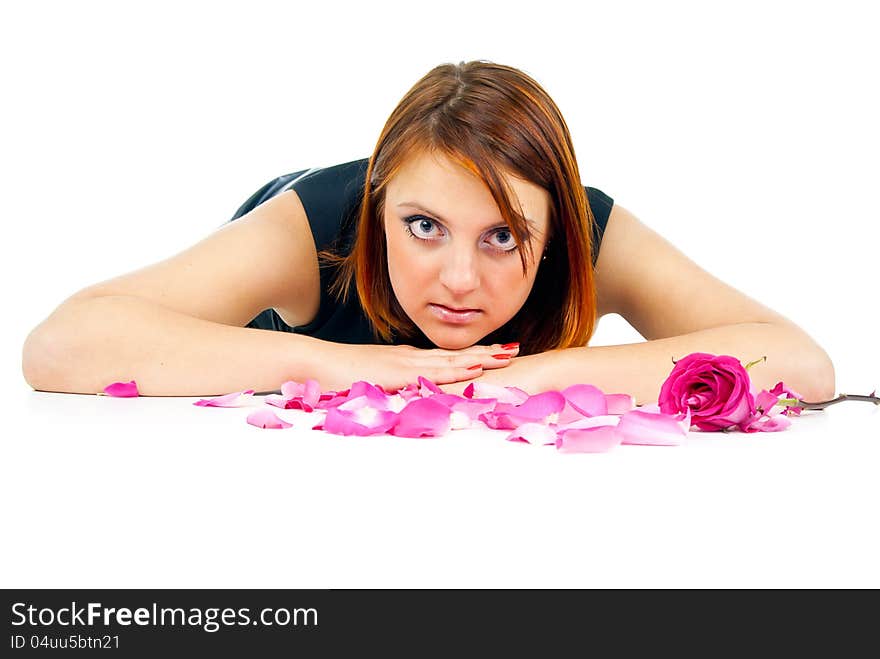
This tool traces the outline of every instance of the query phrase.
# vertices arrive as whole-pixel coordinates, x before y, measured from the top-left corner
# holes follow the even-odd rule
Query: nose
[[[440,282],[445,287],[459,300],[478,288],[480,284],[480,279],[478,269],[478,255],[471,249],[465,246],[458,246],[450,245],[443,256],[440,275]]]

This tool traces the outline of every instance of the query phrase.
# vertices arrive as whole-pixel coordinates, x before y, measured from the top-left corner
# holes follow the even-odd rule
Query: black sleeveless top
[[[348,252],[353,244],[357,213],[365,184],[368,157],[334,166],[301,170],[274,178],[259,189],[240,207],[229,221],[233,221],[274,196],[291,188],[296,191],[306,212],[318,252],[327,248]],[[350,287],[347,302],[341,305],[328,291],[337,269],[320,265],[320,305],[316,317],[308,324],[295,327],[288,326],[273,309],[264,310],[248,323],[246,327],[305,334],[333,342],[355,344],[373,344],[383,341],[375,339],[369,321],[360,304],[353,281]],[[601,241],[614,200],[598,189],[584,186],[595,221],[593,228],[593,262],[595,266]],[[519,341],[509,323],[477,342],[482,345]],[[420,330],[417,336],[399,341],[421,348],[432,348],[436,347]]]

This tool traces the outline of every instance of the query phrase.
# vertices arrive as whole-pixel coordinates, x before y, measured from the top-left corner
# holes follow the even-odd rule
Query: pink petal
[[[103,394],[116,397],[139,397],[139,392],[136,383],[133,379],[127,383],[119,382],[112,383],[103,389]]]
[[[344,393],[338,393],[328,398],[323,397],[315,407],[318,409],[327,410],[336,407],[348,399],[348,391]]]
[[[307,412],[312,412],[321,400],[326,400],[333,397],[322,395],[319,383],[313,379],[308,379],[304,385],[295,381],[284,382],[281,387],[281,396],[273,394],[266,397],[265,403],[285,409],[301,409]]]
[[[790,388],[786,387],[782,381],[779,381],[770,391],[771,394],[777,395],[781,397],[788,398],[794,398],[800,400],[802,399],[802,395]]]
[[[373,401],[383,401],[389,396],[383,389],[365,381],[359,381],[352,384],[351,388],[339,393],[331,399],[321,401],[315,406],[320,409],[329,409],[338,406],[346,401],[366,395]]]
[[[557,439],[557,432],[546,425],[539,423],[525,423],[509,434],[505,439],[509,441],[516,441],[539,445],[555,444]]]
[[[606,394],[607,413],[620,415],[633,409],[636,407],[636,402],[634,396],[627,394]]]
[[[201,399],[192,404],[196,406],[209,407],[234,407],[245,406],[251,403],[253,400],[254,389],[250,389],[244,391],[232,393],[213,398]]]
[[[273,394],[269,394],[264,397],[264,403],[270,405],[283,409],[289,409],[289,404],[291,404],[293,399],[288,398],[283,395]]]
[[[599,416],[608,414],[608,408],[606,396],[600,389],[592,385],[586,384],[577,384],[568,387],[561,392],[568,404],[578,413],[582,416]]]
[[[565,397],[558,391],[547,391],[531,396],[516,408],[516,416],[530,417],[536,419],[545,419],[551,415],[560,413],[564,408],[566,403]]]
[[[689,409],[682,413],[672,415],[661,412],[657,404],[634,409],[621,416],[620,421],[617,427],[623,444],[658,445],[680,445],[688,434],[691,422],[691,415]]]
[[[438,402],[451,408],[454,405],[464,403],[469,403],[474,399],[470,399],[454,394],[444,393],[441,389],[440,393],[433,393],[426,397],[431,397],[436,402]]]
[[[529,398],[529,394],[521,389],[514,387],[506,387],[478,382],[472,382],[463,390],[463,395],[468,398],[495,399],[502,403],[506,403],[515,405],[519,405]]]
[[[805,407],[794,405],[788,405],[786,404],[782,410],[780,414],[787,416],[800,415],[804,408]]]
[[[438,394],[445,393],[436,384],[422,376],[418,376],[419,392],[422,397],[427,397],[433,394]]]
[[[367,398],[374,402],[385,401],[389,394],[381,387],[365,381],[358,381],[353,383],[347,396],[350,399],[362,396],[367,396]]]
[[[771,389],[769,393],[778,396],[777,403],[783,407],[781,413],[786,416],[799,415],[805,408],[801,406],[787,402],[780,402],[779,399],[793,399],[799,402],[802,400],[801,394],[787,387],[780,381]]]
[[[590,453],[605,452],[621,443],[621,436],[614,424],[598,425],[594,427],[581,429],[577,428],[559,430],[556,446],[559,451],[565,452]]]
[[[582,429],[593,428],[601,426],[618,426],[621,417],[617,415],[603,415],[592,417],[582,417],[575,421],[560,425],[556,428],[559,433],[570,429]]]
[[[261,428],[276,429],[282,429],[291,427],[291,424],[279,418],[274,412],[267,408],[262,408],[250,413],[247,417],[247,423]]]
[[[519,405],[498,402],[493,410],[479,415],[478,419],[482,421],[492,428],[514,429],[525,422],[554,422],[566,405],[566,398],[559,391],[547,391],[529,397],[526,401]]]
[[[739,427],[743,432],[751,433],[760,431],[767,432],[774,432],[784,430],[790,426],[791,422],[788,417],[780,413],[767,417],[757,417],[753,420]]]
[[[410,400],[405,408],[400,412],[397,424],[390,430],[390,434],[409,437],[438,436],[445,434],[450,428],[450,411],[448,407],[433,400],[433,397]]]
[[[282,384],[281,389],[282,395],[289,398],[300,397],[306,402],[313,406],[317,404],[321,396],[321,390],[318,381],[310,378],[303,384],[293,381],[289,381]]]
[[[524,423],[534,421],[531,419],[523,419],[519,417],[514,417],[508,414],[502,413],[497,413],[493,410],[478,415],[477,419],[483,423],[488,427],[494,429],[506,429],[513,430]]]
[[[762,389],[759,394],[755,398],[755,404],[756,410],[760,416],[760,414],[768,413],[778,401],[779,396]]]
[[[329,409],[323,422],[316,425],[312,429],[322,429],[326,432],[333,434],[362,436],[379,435],[387,433],[397,422],[399,416],[396,412],[378,410],[368,405],[364,405],[358,409],[342,410],[338,407]]]
[[[473,421],[478,419],[481,414],[491,412],[498,402],[493,399],[462,399],[461,401],[450,403],[446,403],[453,413],[464,413]]]
[[[288,398],[283,395],[270,394],[265,397],[264,403],[284,409],[300,409],[310,413],[316,408],[302,397],[298,396]]]

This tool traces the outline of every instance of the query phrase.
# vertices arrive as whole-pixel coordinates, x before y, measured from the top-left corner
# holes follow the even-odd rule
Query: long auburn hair
[[[568,127],[555,103],[535,80],[518,69],[484,60],[444,64],[432,69],[408,91],[388,118],[369,161],[357,218],[356,235],[349,254],[327,249],[318,254],[324,265],[339,268],[329,290],[344,304],[354,283],[362,308],[370,321],[377,341],[389,342],[418,335],[419,330],[402,309],[393,292],[387,268],[387,255],[383,222],[386,186],[408,158],[420,153],[440,153],[478,176],[488,187],[517,243],[531,252],[529,225],[508,199],[514,198],[504,180],[503,173],[526,180],[547,190],[551,199],[547,249],[526,302],[509,322],[512,340],[520,341],[520,355],[586,345],[596,326],[596,300],[592,256],[592,228],[594,220],[581,180]],[[524,277],[527,265],[525,253],[520,249]]]

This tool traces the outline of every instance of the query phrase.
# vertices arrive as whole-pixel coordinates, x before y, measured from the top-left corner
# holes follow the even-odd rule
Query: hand
[[[499,370],[485,370],[474,380],[438,385],[443,392],[461,396],[465,388],[472,382],[478,382],[500,386],[514,386],[523,390],[532,395],[540,393],[547,390],[547,386],[540,380],[541,369],[539,365],[542,353],[512,358],[506,368]]]
[[[317,378],[324,390],[342,390],[348,388],[354,381],[363,380],[380,386],[388,392],[393,392],[411,383],[416,384],[420,375],[438,384],[462,382],[466,383],[488,371],[502,369],[512,362],[512,358],[518,353],[518,348],[504,350],[500,344],[488,345],[477,345],[458,350],[436,349],[422,349],[407,345],[373,345],[332,343],[325,361],[327,367]],[[503,359],[492,356],[503,354],[511,356]]]

